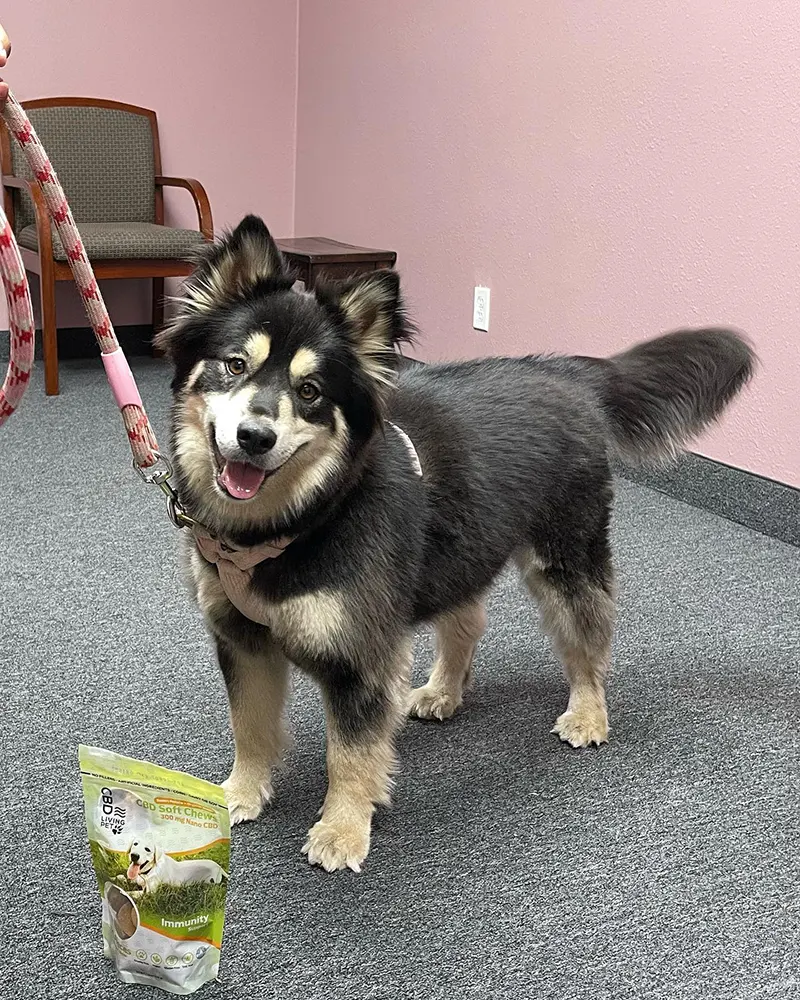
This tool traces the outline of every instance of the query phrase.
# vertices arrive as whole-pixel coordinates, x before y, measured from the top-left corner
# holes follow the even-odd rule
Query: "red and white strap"
[[[118,342],[82,240],[55,172],[26,114],[18,102],[9,94],[2,115],[10,133],[23,150],[34,177],[42,189],[49,213],[59,235],[101,353],[110,385],[120,408],[136,466],[142,471],[156,464],[159,458],[157,441],[142,404],[132,373]],[[0,391],[0,425],[6,420],[18,406],[28,384],[34,356],[34,323],[29,289],[22,260],[0,199],[0,268],[8,306],[10,333],[10,360],[5,380]]]

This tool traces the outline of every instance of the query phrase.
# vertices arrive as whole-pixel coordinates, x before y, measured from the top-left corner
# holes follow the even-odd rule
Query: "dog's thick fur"
[[[187,285],[175,319],[159,340],[174,362],[173,444],[181,497],[191,514],[229,544],[248,547],[279,536],[294,539],[281,556],[256,566],[250,588],[262,603],[264,625],[243,617],[227,598],[216,569],[187,541],[194,591],[214,637],[229,695],[237,755],[226,789],[234,821],[255,818],[271,795],[271,771],[283,747],[282,717],[291,662],[312,676],[322,689],[327,718],[329,786],[321,814],[303,850],[326,869],[359,868],[367,854],[374,807],[389,800],[395,735],[406,714],[445,719],[458,708],[484,624],[483,596],[506,564],[515,561],[568,676],[570,698],[553,731],[576,748],[608,739],[604,688],[614,623],[614,584],[608,533],[612,494],[611,459],[659,461],[670,457],[717,417],[753,373],[754,355],[738,334],[724,330],[683,331],[660,337],[607,360],[545,356],[412,366],[395,375],[398,343],[409,335],[395,272],[376,272],[312,294],[297,291],[263,222],[250,216],[205,252]],[[434,623],[439,649],[428,684],[410,691],[411,630],[421,622]],[[228,490],[245,488],[230,472],[266,478],[250,499],[234,499]],[[397,426],[412,439],[424,471],[420,479]]]

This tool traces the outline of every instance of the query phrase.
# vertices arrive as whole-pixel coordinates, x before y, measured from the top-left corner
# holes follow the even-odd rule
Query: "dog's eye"
[[[305,382],[300,385],[297,391],[301,399],[307,402],[315,400],[320,394],[318,389],[311,382]]]
[[[146,853],[151,853],[151,849],[149,848],[145,848]]]
[[[246,363],[243,358],[233,357],[226,360],[226,367],[229,373],[236,376],[242,375],[246,369]]]

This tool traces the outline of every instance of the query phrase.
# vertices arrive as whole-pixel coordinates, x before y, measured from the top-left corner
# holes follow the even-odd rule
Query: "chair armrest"
[[[22,190],[30,191],[32,186],[32,182],[26,179],[17,177],[12,175],[3,175],[2,179],[2,183],[4,187]]]
[[[41,259],[53,260],[52,241],[52,232],[49,215],[43,191],[38,183],[11,175],[3,175],[2,184],[4,188],[26,191],[33,201],[36,222],[38,243],[38,252]]]
[[[213,225],[211,208],[207,194],[202,184],[195,179],[163,176],[155,176],[155,183],[157,187],[176,187],[188,190],[192,195],[198,214],[199,228],[206,240],[213,240]]]

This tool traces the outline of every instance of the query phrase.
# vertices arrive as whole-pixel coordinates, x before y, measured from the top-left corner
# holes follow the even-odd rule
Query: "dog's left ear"
[[[233,231],[223,234],[222,238],[203,250],[194,273],[187,283],[187,290],[190,297],[200,289],[205,293],[199,295],[198,304],[202,307],[208,295],[211,305],[219,305],[247,294],[263,281],[288,278],[288,272],[281,253],[262,219],[255,215],[246,215]]]
[[[247,215],[232,232],[225,234],[205,261],[201,261],[198,270],[199,276],[205,281],[217,300],[235,299],[252,290],[260,283],[271,280],[288,278],[288,272],[283,258],[263,219],[254,215]]]
[[[187,322],[209,313],[216,308],[230,304],[261,287],[271,290],[292,287],[294,280],[279,249],[262,219],[254,215],[247,215],[234,230],[226,232],[212,243],[203,244],[194,255],[195,269],[183,285],[181,294],[175,298],[177,309],[171,321],[155,338],[155,346],[171,355],[174,341]]]
[[[337,307],[345,321],[350,341],[367,375],[382,386],[391,384],[397,364],[397,344],[412,339],[412,331],[406,319],[401,296],[399,275],[394,270],[379,270],[358,276],[335,288],[322,291],[317,295],[323,302],[327,298]]]

